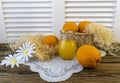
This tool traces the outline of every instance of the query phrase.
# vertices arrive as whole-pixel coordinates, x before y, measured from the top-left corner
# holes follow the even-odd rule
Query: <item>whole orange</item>
[[[98,49],[95,47],[91,45],[84,45],[80,47],[77,52],[77,59],[80,64],[84,67],[87,68],[94,68],[95,67],[100,63],[101,59],[101,55]]]
[[[80,32],[84,32],[82,31],[91,23],[88,21],[83,21],[78,24],[78,28]]]
[[[49,46],[58,44],[58,38],[56,36],[52,35],[48,35],[44,37],[42,41],[43,45],[44,44],[50,45]]]
[[[63,30],[65,31],[69,31],[78,32],[79,30],[77,24],[74,22],[66,22],[63,26]]]

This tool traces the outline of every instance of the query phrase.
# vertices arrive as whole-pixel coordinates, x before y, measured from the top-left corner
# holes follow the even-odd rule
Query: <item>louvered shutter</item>
[[[35,34],[39,33],[43,34],[42,33],[46,35],[47,34],[53,34],[53,30],[52,15],[52,0],[2,0],[2,8],[4,20],[4,24],[6,35],[8,40],[12,41],[17,39],[25,34]]]
[[[99,23],[101,23],[107,26],[111,29],[114,27],[115,18],[116,2],[118,0],[65,0],[65,21],[76,21],[74,22],[78,23],[85,20],[91,21]]]

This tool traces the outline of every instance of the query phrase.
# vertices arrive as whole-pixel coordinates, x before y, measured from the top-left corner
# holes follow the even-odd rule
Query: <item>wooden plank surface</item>
[[[84,83],[82,82],[89,83],[120,83],[120,64],[109,64],[103,63],[101,64],[97,67],[94,69],[85,69],[81,72],[76,74],[73,74],[73,76],[67,80],[63,82],[58,82],[61,83],[82,83],[80,82]],[[24,67],[16,68],[12,69],[3,67],[0,67],[0,83],[47,83],[47,82],[41,79],[37,73],[34,73],[29,70],[29,67],[25,66]]]
[[[85,69],[81,72],[79,73],[73,74],[71,78],[67,79],[66,81],[60,82],[58,83],[120,83],[120,57],[109,56],[105,56],[102,60],[100,65],[93,69]],[[49,83],[45,81],[40,78],[38,73],[35,73],[31,71],[30,70],[28,66],[24,66],[22,65],[18,68],[10,69],[12,68],[8,67],[0,66],[0,83]],[[3,55],[0,56],[0,60],[2,60],[3,59],[5,55],[4,56],[4,52],[8,52],[4,50],[3,52],[2,50]]]

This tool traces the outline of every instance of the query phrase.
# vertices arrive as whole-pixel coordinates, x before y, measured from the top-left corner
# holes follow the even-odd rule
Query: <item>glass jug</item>
[[[61,38],[58,45],[58,49],[59,55],[62,59],[69,60],[73,59],[76,54],[77,46],[75,41],[69,38],[71,37],[68,36],[71,36],[69,35],[73,33],[65,32],[61,31]]]

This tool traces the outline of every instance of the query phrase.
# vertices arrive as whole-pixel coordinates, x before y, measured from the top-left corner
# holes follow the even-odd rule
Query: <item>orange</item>
[[[77,24],[74,22],[66,22],[63,27],[63,30],[67,32],[68,31],[78,32],[79,30]]]
[[[80,47],[77,52],[77,59],[80,64],[84,67],[87,68],[94,68],[95,67],[100,63],[101,59],[101,55],[98,49],[95,47],[91,45],[84,45]]]
[[[82,31],[91,23],[88,21],[83,21],[79,23],[78,26],[80,32],[84,32]]]
[[[44,37],[42,41],[43,45],[44,44],[50,45],[49,46],[58,44],[58,38],[56,36],[52,35],[48,35]]]

